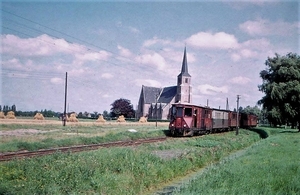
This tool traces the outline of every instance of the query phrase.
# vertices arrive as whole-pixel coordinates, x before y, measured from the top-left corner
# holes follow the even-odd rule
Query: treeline
[[[14,105],[10,106],[6,105],[1,106],[0,104],[0,111],[4,112],[5,114],[10,111],[16,112],[16,106]]]
[[[4,114],[7,114],[7,112],[12,111],[15,113],[15,116],[33,117],[35,116],[35,114],[39,112],[39,113],[43,114],[44,117],[57,117],[61,114],[58,112],[53,112],[55,111],[45,109],[40,111],[36,110],[37,111],[17,111],[16,105],[8,106],[9,105],[5,105],[1,106],[0,104],[0,112],[4,112]]]

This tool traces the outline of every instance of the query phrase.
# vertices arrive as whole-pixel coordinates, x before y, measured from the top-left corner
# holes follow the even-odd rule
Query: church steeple
[[[177,76],[181,75],[182,76],[187,76],[191,77],[189,73],[188,72],[187,58],[186,53],[186,48],[185,46],[183,60],[182,64],[181,73]]]
[[[185,46],[183,60],[182,64],[181,73],[178,75],[177,80],[177,94],[175,100],[175,102],[188,103],[192,103],[191,92],[192,92],[191,83],[191,76],[188,72],[187,57],[186,52],[186,48]]]

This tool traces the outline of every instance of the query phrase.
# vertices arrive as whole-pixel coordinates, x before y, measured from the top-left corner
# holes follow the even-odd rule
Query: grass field
[[[163,185],[171,181],[175,178],[179,178],[208,165],[217,162],[224,157],[235,151],[245,148],[260,140],[260,136],[255,132],[241,129],[240,133],[237,137],[234,132],[208,135],[190,138],[183,138],[169,139],[165,142],[141,145],[136,147],[116,148],[106,148],[94,151],[84,152],[73,154],[69,153],[58,153],[51,155],[42,157],[23,160],[18,160],[0,163],[0,194],[109,194],[142,194],[154,192]],[[163,135],[168,125],[157,128],[153,125],[149,126],[129,125],[113,125],[105,127],[91,125],[86,127],[78,126],[78,133],[84,133],[89,132],[92,134],[102,128],[103,132],[110,131],[114,131],[113,135],[106,133],[101,136],[92,136],[84,137],[90,140],[99,141],[95,137],[106,139],[133,139],[138,136],[158,136]],[[54,134],[49,143],[50,145],[60,140],[68,140],[65,138],[61,139],[59,135],[68,130],[45,125],[37,126],[31,126],[27,124],[26,129],[38,129],[44,131],[50,131],[56,128],[60,131],[49,132],[49,135]],[[20,129],[20,125],[25,128],[24,124],[5,124],[3,132],[6,132]],[[25,143],[38,143],[43,142],[44,137],[37,141],[31,140]],[[133,129],[138,129],[138,133],[131,133],[127,131],[128,128]],[[78,137],[83,138],[77,135],[76,130],[69,130]],[[8,141],[7,144],[2,144],[2,148],[13,142]],[[36,137],[36,134],[28,135],[28,137]]]
[[[212,164],[203,174],[176,192],[178,194],[300,194],[300,170],[299,166],[300,152],[300,134],[290,129],[276,129],[263,127],[254,129],[251,131],[242,129],[237,137],[234,132],[187,138],[170,139],[165,142],[144,145],[136,147],[116,148],[109,148],[74,154],[66,154],[58,153],[43,157],[0,163],[0,194],[119,194],[138,194],[153,193],[158,189],[174,180]],[[156,128],[154,123],[143,124],[133,123],[119,124],[115,123],[103,124],[86,121],[68,125],[63,127],[60,121],[52,120],[40,122],[23,119],[18,119],[17,122],[10,121],[0,124],[1,139],[0,152],[23,150],[33,150],[44,148],[122,140],[150,137],[164,136],[168,124],[162,123]],[[238,157],[222,160],[232,153],[247,147]],[[130,133],[128,129],[136,129],[137,133]]]
[[[242,156],[236,159],[225,161],[224,163],[215,165],[199,177],[175,194],[248,194],[300,194],[300,134],[295,130],[278,129],[264,128],[264,129],[270,136],[254,145],[245,151]]]
[[[53,147],[61,147],[75,145],[99,143],[110,141],[125,140],[137,139],[141,138],[165,136],[163,130],[167,128],[168,123],[158,123],[157,128],[155,123],[138,123],[128,122],[124,123],[110,122],[103,124],[90,120],[89,122],[85,121],[77,123],[67,123],[67,126],[62,126],[62,121],[50,120],[41,121],[24,119],[18,119],[16,120],[0,120],[0,134],[1,138],[0,147],[0,152],[9,152],[21,150],[35,150]],[[132,133],[127,130],[134,129],[138,133]]]

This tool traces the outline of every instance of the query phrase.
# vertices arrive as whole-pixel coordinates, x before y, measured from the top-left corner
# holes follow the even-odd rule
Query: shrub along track
[[[95,150],[100,148],[119,147],[132,146],[136,146],[141,144],[159,142],[164,141],[168,138],[164,137],[157,137],[155,138],[151,138],[132,140],[111,142],[95,144],[87,145],[83,145],[67,147],[53,148],[34,151],[22,151],[16,152],[4,153],[0,154],[0,161],[7,161],[15,159],[25,158],[41,156],[52,154],[56,152],[78,152],[91,150]]]

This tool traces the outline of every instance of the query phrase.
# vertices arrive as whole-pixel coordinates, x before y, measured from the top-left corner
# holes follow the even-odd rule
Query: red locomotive
[[[233,130],[237,125],[242,128],[246,128],[255,127],[257,124],[257,116],[249,114],[239,113],[239,116],[237,118],[237,112],[230,111],[228,110],[214,109],[207,107],[200,106],[189,104],[176,103],[172,105],[171,120],[169,126],[169,131],[172,136],[190,136],[224,131]],[[238,124],[236,123],[238,119]]]

